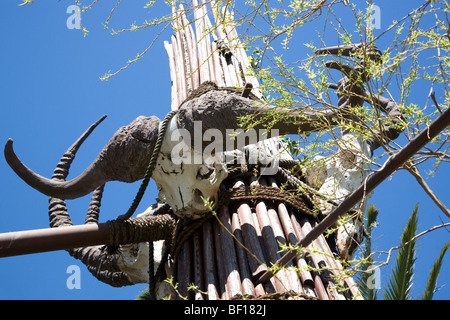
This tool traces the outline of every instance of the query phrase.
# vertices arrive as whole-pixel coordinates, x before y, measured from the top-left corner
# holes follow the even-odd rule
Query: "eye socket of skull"
[[[209,180],[214,173],[215,172],[215,168],[211,166],[207,165],[201,165],[198,170],[197,172],[196,179],[199,180],[203,180],[207,179]]]

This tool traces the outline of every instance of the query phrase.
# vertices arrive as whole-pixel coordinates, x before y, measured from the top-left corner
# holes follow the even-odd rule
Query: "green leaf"
[[[377,219],[379,212],[372,204],[368,209],[366,217],[366,223],[365,227],[366,235],[364,243],[364,248],[362,252],[362,258],[364,262],[361,266],[361,271],[368,271],[373,264],[373,256],[370,255],[372,250],[371,242],[372,238],[372,230],[377,224]],[[368,285],[373,273],[367,272],[363,272],[358,276],[359,280],[359,289],[364,299],[369,300],[377,300],[377,289],[372,287]]]
[[[418,209],[418,204],[417,204],[403,231],[401,239],[401,248],[396,259],[396,263],[389,278],[388,285],[385,291],[384,298],[387,300],[410,300],[411,298],[410,294],[414,271],[414,266],[416,250],[416,244],[415,240],[410,240],[416,235],[418,219],[417,213]]]
[[[440,270],[442,264],[442,260],[446,252],[450,245],[450,242],[447,242],[443,247],[439,256],[435,262],[430,272],[430,273],[425,291],[422,300],[431,300],[436,290],[436,286],[437,280]]]
[[[139,295],[137,296],[137,300],[151,300],[150,295],[148,287],[147,289],[141,291]]]

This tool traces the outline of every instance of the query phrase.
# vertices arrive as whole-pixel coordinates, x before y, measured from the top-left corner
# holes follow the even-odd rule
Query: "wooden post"
[[[177,273],[180,285],[187,286],[185,277],[190,276],[194,267],[195,282],[204,285],[200,290],[208,292],[207,299],[229,299],[245,295],[250,297],[259,296],[280,292],[292,292],[313,298],[336,298],[337,294],[327,293],[320,273],[313,274],[305,268],[308,260],[312,264],[311,258],[299,256],[295,265],[301,268],[300,272],[285,270],[263,285],[254,282],[255,278],[270,273],[266,266],[281,258],[279,243],[288,244],[296,244],[304,233],[300,224],[296,223],[298,215],[282,203],[274,204],[259,201],[255,206],[247,200],[217,208],[217,219],[206,223],[202,228],[202,237],[194,235],[194,241],[185,244],[194,254],[202,246],[203,261],[195,254],[189,258],[186,254],[188,248],[183,249],[182,259],[178,258]],[[184,9],[181,5],[178,11],[174,11],[176,36],[172,38],[172,44],[165,43],[170,63],[172,83],[172,108],[176,109],[183,101],[187,86],[196,89],[203,81],[212,81],[221,87],[245,86],[257,97],[262,98],[258,81],[251,73],[251,68],[235,27],[231,21],[232,14],[226,10],[219,10],[214,1],[210,1],[214,20],[212,24],[207,15],[206,2],[193,1],[195,22],[193,29],[186,17]],[[259,147],[284,159],[292,159],[290,154],[280,149],[281,141],[276,138],[257,143]],[[219,50],[217,41],[229,46],[231,55],[225,56]],[[228,183],[233,187],[249,186],[251,181],[237,180]],[[270,184],[276,187],[277,183],[273,177],[269,177]],[[204,275],[202,283],[197,270],[203,270]],[[326,248],[328,255],[332,255],[330,249]],[[253,184],[259,183],[254,179]],[[184,47],[184,54],[180,53]],[[204,265],[200,266],[200,260]]]
[[[182,245],[177,261],[176,279],[180,294],[191,299],[225,299],[268,296],[273,293],[287,293],[294,298],[343,299],[358,298],[358,291],[355,283],[351,277],[335,284],[334,278],[343,267],[333,256],[332,251],[322,233],[341,216],[350,210],[365,194],[370,192],[428,142],[450,124],[450,112],[448,108],[434,121],[397,154],[390,157],[382,168],[367,179],[366,183],[352,193],[329,215],[320,224],[312,217],[298,211],[283,202],[262,200],[233,202],[217,209],[217,216],[206,222]],[[181,5],[179,11],[173,10],[176,35],[172,37],[172,43],[165,42],[164,46],[168,54],[172,84],[172,109],[177,109],[191,91],[195,89],[204,81],[212,81],[221,86],[230,86],[252,84],[254,94],[261,98],[257,79],[249,74],[248,60],[232,23],[224,26],[219,11],[215,11],[215,2],[211,0],[217,35],[204,31],[212,25],[207,16],[206,3],[202,0],[202,5],[195,1],[195,33],[187,18]],[[0,257],[105,244],[110,243],[111,232],[109,223],[15,232],[0,234]],[[277,187],[281,184],[274,176],[251,179],[246,178],[226,181],[221,185],[236,188],[259,184]],[[288,153],[280,149],[281,142],[275,138],[258,143],[259,147],[286,159],[293,159]],[[233,56],[229,59],[218,52],[217,43],[211,41],[211,37],[229,43]],[[305,253],[300,255],[296,250],[280,255],[280,244],[303,246]],[[273,263],[282,266],[298,266],[298,271],[283,269],[276,276],[267,268]],[[193,282],[201,291],[190,292],[187,286]],[[336,290],[336,284],[350,289],[343,293]],[[311,271],[307,269],[307,264],[322,269]],[[135,242],[153,241],[146,237]],[[232,14],[223,11],[227,16]]]

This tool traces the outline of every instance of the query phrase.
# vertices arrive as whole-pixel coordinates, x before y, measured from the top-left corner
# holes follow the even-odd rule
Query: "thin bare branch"
[[[416,179],[419,184],[424,190],[428,195],[435,203],[444,214],[449,218],[450,218],[450,211],[431,189],[425,181],[421,175],[419,171],[416,166],[406,166],[406,168]]]

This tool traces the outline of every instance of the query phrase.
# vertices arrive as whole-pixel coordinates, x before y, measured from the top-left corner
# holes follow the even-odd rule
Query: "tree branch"
[[[373,272],[376,269],[388,264],[390,260],[393,251],[396,250],[400,249],[426,234],[438,229],[443,228],[450,227],[450,223],[443,223],[445,224],[438,225],[430,228],[418,234],[413,237],[408,241],[405,243],[395,247],[390,248],[389,251],[375,251],[370,254],[370,255],[374,255],[375,253],[382,254],[388,254],[387,259],[383,262],[381,262],[373,268],[370,269],[369,272]]]
[[[450,218],[450,211],[440,200],[427,184],[421,175],[417,167],[413,166],[405,166],[405,167],[416,179],[419,184],[424,190],[428,195],[435,203],[448,218]]]

